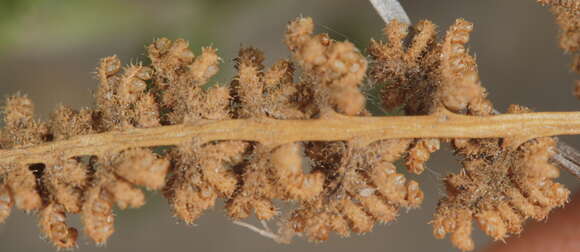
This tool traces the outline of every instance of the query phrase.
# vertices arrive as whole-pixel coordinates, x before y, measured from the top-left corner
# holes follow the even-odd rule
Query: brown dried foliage
[[[308,141],[287,143],[242,141],[233,132],[230,140],[209,141],[195,138],[162,151],[144,147],[115,151],[102,150],[87,156],[69,156],[58,152],[50,153],[42,164],[0,160],[0,221],[4,221],[13,207],[38,213],[41,232],[58,248],[75,248],[78,231],[65,223],[68,214],[81,214],[85,234],[98,244],[105,243],[114,230],[114,205],[120,209],[141,207],[146,201],[140,186],[150,190],[162,190],[177,218],[190,225],[219,199],[225,200],[227,215],[236,221],[254,215],[262,221],[280,217],[282,229],[275,237],[280,241],[288,241],[294,233],[304,233],[311,242],[327,240],[332,231],[341,236],[372,231],[375,224],[394,221],[402,208],[419,208],[424,196],[418,184],[401,173],[394,163],[401,159],[410,173],[421,174],[431,153],[439,149],[441,141],[451,141],[463,165],[461,171],[445,178],[449,196],[441,200],[433,220],[434,234],[439,239],[450,233],[453,244],[464,251],[474,249],[470,236],[472,218],[476,220],[487,234],[497,240],[519,232],[526,218],[543,219],[551,209],[565,204],[569,191],[553,181],[559,171],[548,162],[554,143],[553,138],[546,137],[524,142],[515,138],[473,139],[446,139],[432,138],[367,140],[364,135],[343,141]],[[379,83],[385,109],[403,108],[407,115],[431,115],[445,121],[449,112],[477,116],[490,116],[493,109],[480,82],[475,61],[465,47],[473,24],[461,19],[451,26],[442,40],[437,39],[436,25],[424,20],[413,27],[414,33],[409,46],[404,43],[409,27],[394,21],[384,30],[389,42],[372,41],[368,51],[373,59],[371,64],[352,43],[335,41],[326,34],[314,34],[314,24],[310,18],[299,18],[289,24],[284,39],[292,54],[292,60],[283,59],[268,68],[263,65],[264,55],[254,47],[242,48],[235,60],[237,73],[229,86],[207,86],[209,79],[217,73],[220,60],[214,48],[205,48],[196,57],[184,40],[157,39],[147,48],[151,66],[130,65],[121,70],[121,61],[115,56],[102,59],[97,69],[99,81],[95,108],[77,111],[60,105],[47,123],[34,120],[32,101],[22,94],[9,97],[3,110],[5,125],[0,134],[0,150],[18,150],[48,143],[113,132],[133,132],[137,129],[233,120],[335,120],[370,115],[365,106],[366,98],[361,90],[367,73],[374,82]],[[276,201],[290,202],[293,206],[286,215]],[[526,109],[515,106],[511,113],[523,113]]]
[[[441,239],[451,232],[451,242],[461,250],[474,250],[474,244],[471,239],[472,219],[475,218],[484,232],[496,240],[504,240],[509,234],[520,234],[523,221],[530,217],[539,220],[544,219],[552,208],[563,205],[567,200],[569,191],[560,184],[551,181],[559,176],[558,169],[548,162],[555,145],[554,138],[539,138],[522,144],[518,139],[451,139],[458,156],[462,158],[463,169],[457,174],[449,175],[445,180],[448,196],[441,200],[433,220],[434,236]],[[492,114],[493,106],[485,97],[485,91],[481,86],[475,60],[469,55],[465,46],[469,39],[469,33],[472,29],[472,23],[459,19],[448,30],[442,42],[436,42],[434,36],[434,26],[427,22],[421,22],[414,28],[417,32],[409,48],[404,48],[403,43],[407,28],[404,24],[392,22],[385,31],[390,43],[372,42],[370,53],[377,60],[370,74],[375,80],[388,84],[383,89],[383,99],[388,108],[403,106],[407,114],[430,114],[446,109],[454,112],[480,116],[488,116]],[[508,112],[513,113],[529,112],[524,107],[512,106]],[[406,62],[407,68],[403,68],[392,62],[397,60]],[[399,99],[402,93],[404,98],[416,96],[423,99]],[[407,161],[408,167],[414,170],[411,162]],[[418,143],[425,144],[426,139],[421,139]],[[421,64],[413,64],[412,61],[425,62]],[[409,55],[422,55],[418,59]],[[429,152],[424,152],[427,158]],[[412,148],[409,153],[414,153]]]

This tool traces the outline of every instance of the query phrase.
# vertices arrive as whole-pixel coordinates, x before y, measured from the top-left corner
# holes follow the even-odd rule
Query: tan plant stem
[[[267,119],[223,120],[219,121],[201,120],[194,124],[185,124],[150,128],[134,129],[79,136],[64,141],[50,142],[33,146],[12,149],[0,150],[0,163],[42,163],[49,157],[56,154],[65,157],[89,155],[99,155],[109,152],[116,152],[126,149],[138,147],[167,146],[184,144],[193,140],[197,142],[205,142],[223,140],[235,140],[256,141],[264,144],[277,145],[300,141],[335,141],[358,140],[363,144],[383,139],[412,138],[486,138],[509,137],[511,145],[516,145],[530,139],[547,136],[580,134],[580,112],[556,112],[508,114],[480,117],[460,115],[447,112],[428,116],[351,117],[336,114],[315,120],[281,120]]]
[[[558,143],[555,150],[555,154],[551,158],[552,163],[556,164],[559,168],[567,171],[578,178],[580,178],[580,153],[573,147],[558,139]],[[500,112],[494,109],[492,114],[496,115],[501,114]]]

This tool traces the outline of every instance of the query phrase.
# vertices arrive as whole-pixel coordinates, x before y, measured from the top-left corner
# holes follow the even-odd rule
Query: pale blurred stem
[[[551,159],[551,161],[561,168],[566,170],[578,178],[580,178],[580,153],[575,149],[567,144],[563,142],[559,141],[557,147],[555,151],[555,155]]]
[[[362,145],[383,139],[418,138],[510,138],[507,142],[514,146],[530,139],[538,137],[561,135],[573,135],[580,134],[580,112],[558,112],[507,114],[482,117],[461,115],[446,112],[438,114],[423,116],[354,117],[343,116],[337,114],[327,115],[322,119],[306,120],[245,119],[216,121],[210,120],[201,120],[193,124],[187,124],[149,128],[134,129],[79,136],[64,141],[50,142],[33,146],[12,149],[0,150],[0,164],[15,163],[25,164],[40,163],[55,155],[67,157],[112,153],[131,148],[187,144],[194,141],[198,143],[222,140],[233,140],[254,141],[269,145],[277,145],[301,141],[351,141]]]
[[[261,229],[255,226],[245,222],[241,221],[234,220],[233,223],[249,229],[265,237],[278,241],[282,242],[284,240],[277,234],[276,234],[270,230],[264,222],[262,222],[264,229]]]

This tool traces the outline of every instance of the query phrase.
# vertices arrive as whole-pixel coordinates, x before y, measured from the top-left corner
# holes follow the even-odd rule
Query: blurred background
[[[69,104],[76,108],[93,105],[92,92],[96,86],[94,70],[100,58],[116,54],[127,64],[146,61],[144,46],[159,37],[188,39],[194,52],[198,53],[201,46],[214,45],[224,60],[220,74],[211,81],[219,83],[228,83],[234,74],[232,61],[241,45],[251,45],[264,50],[268,64],[290,55],[281,41],[287,22],[301,15],[314,17],[318,32],[328,32],[334,39],[351,41],[361,48],[366,48],[370,38],[383,39],[381,32],[384,24],[366,0],[200,0],[194,1],[114,0],[60,1],[38,0],[0,0],[0,98],[19,91],[29,95],[35,102],[39,117],[45,118],[58,103]],[[503,110],[512,103],[528,106],[537,111],[570,111],[578,109],[578,101],[571,95],[572,83],[576,77],[568,71],[571,60],[557,46],[557,28],[549,11],[532,0],[443,1],[421,0],[402,0],[412,20],[430,19],[444,31],[457,18],[462,17],[476,24],[469,47],[477,57],[482,80],[497,108]],[[459,168],[455,159],[445,147],[429,161],[429,169],[420,176],[407,175],[420,182],[427,197],[421,209],[404,212],[395,223],[376,226],[374,232],[362,236],[354,235],[347,239],[333,237],[326,243],[314,244],[297,237],[291,245],[281,245],[230,222],[224,213],[221,203],[198,220],[196,226],[186,226],[172,217],[166,202],[159,193],[149,193],[147,205],[139,209],[117,212],[115,233],[105,247],[97,247],[81,234],[79,251],[377,251],[453,251],[449,241],[433,239],[429,223],[438,199],[444,194],[440,178]],[[56,251],[50,244],[40,239],[35,217],[16,210],[5,224],[0,225],[0,251]],[[578,180],[563,172],[561,181],[575,191],[579,188]],[[490,241],[475,227],[476,247],[482,249]],[[579,137],[563,137],[572,146],[580,148]],[[72,216],[71,224],[80,228],[78,217]]]

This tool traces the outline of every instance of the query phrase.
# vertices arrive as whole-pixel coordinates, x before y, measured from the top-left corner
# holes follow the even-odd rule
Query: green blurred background
[[[214,45],[224,60],[220,73],[211,82],[228,83],[234,74],[232,60],[240,46],[252,45],[265,51],[268,64],[289,56],[281,40],[287,22],[301,15],[314,17],[319,32],[326,32],[336,39],[350,41],[365,49],[371,37],[382,39],[381,31],[384,25],[366,0],[203,0],[196,1],[108,0],[74,1],[70,0],[0,0],[0,96],[4,97],[18,91],[28,94],[35,102],[39,116],[44,119],[59,102],[78,107],[93,105],[92,92],[97,85],[93,73],[99,58],[116,54],[126,63],[145,61],[144,46],[157,37],[184,38],[190,41],[193,51],[197,53],[201,46]],[[532,0],[498,0],[476,1],[454,0],[408,0],[402,2],[412,20],[431,19],[444,30],[459,16],[476,23],[470,48],[477,57],[483,82],[497,108],[502,111],[511,103],[523,104],[539,111],[563,111],[577,110],[578,102],[571,94],[572,81],[577,77],[569,72],[570,57],[563,55],[556,42],[557,28],[550,13]],[[445,146],[429,163],[429,170],[419,176],[407,175],[420,182],[427,197],[421,209],[402,213],[397,222],[386,225],[377,225],[373,233],[344,239],[334,237],[326,243],[311,244],[298,237],[291,245],[280,245],[232,223],[224,216],[221,204],[201,218],[195,226],[186,226],[172,217],[165,201],[159,193],[148,194],[148,204],[138,210],[117,211],[115,233],[105,247],[96,247],[82,234],[79,243],[81,251],[353,251],[453,251],[448,241],[437,240],[432,237],[429,222],[437,201],[444,194],[440,178],[459,167]],[[36,217],[15,210],[5,224],[0,225],[0,251],[56,251],[50,244],[41,240],[36,225]],[[490,241],[475,227],[476,245],[482,249]],[[561,180],[573,189],[579,189],[577,180],[564,173]],[[563,137],[568,142],[579,149],[578,137]],[[78,217],[72,216],[71,224],[80,228]]]

